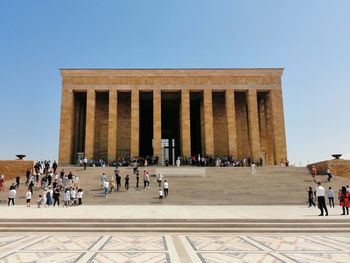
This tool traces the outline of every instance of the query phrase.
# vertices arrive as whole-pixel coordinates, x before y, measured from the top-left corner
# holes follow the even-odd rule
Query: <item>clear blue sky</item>
[[[0,5],[0,155],[0,159],[14,159],[16,153],[26,153],[29,159],[57,159],[58,149],[61,81],[58,68],[193,68],[228,67],[233,68],[284,67],[283,88],[288,156],[292,163],[328,159],[331,153],[350,153],[350,99],[350,1],[294,0],[194,1],[189,0],[163,1],[119,1],[115,0],[93,1],[33,1],[1,0]]]

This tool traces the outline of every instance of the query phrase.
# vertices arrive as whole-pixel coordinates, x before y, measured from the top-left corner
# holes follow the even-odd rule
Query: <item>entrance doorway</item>
[[[161,124],[162,130],[161,132],[162,144],[169,145],[163,149],[169,149],[169,164],[171,164],[173,159],[176,160],[179,155],[180,157],[180,114],[181,92],[161,92]]]

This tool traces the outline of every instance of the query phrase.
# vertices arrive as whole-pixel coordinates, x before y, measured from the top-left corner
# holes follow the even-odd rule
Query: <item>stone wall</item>
[[[329,160],[310,164],[308,167],[310,170],[313,165],[315,166],[317,170],[317,174],[326,174],[328,166],[329,167],[331,168],[331,174],[334,175],[339,176],[346,177],[350,178],[350,160],[344,160],[340,159],[338,160]]]
[[[5,181],[12,179],[14,179],[17,175],[24,176],[27,169],[32,169],[34,166],[34,161],[24,160],[0,160],[0,174],[5,176]]]

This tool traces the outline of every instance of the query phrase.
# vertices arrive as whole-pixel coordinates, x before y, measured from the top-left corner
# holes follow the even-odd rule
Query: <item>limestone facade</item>
[[[59,158],[61,164],[75,164],[77,153],[82,152],[90,159],[103,159],[110,162],[120,157],[146,155],[160,156],[162,152],[161,139],[174,139],[175,143],[174,151],[177,156],[188,157],[192,155],[205,154],[218,157],[231,156],[236,159],[251,157],[256,163],[262,158],[267,165],[279,164],[280,160],[287,158],[281,80],[283,69],[276,69],[61,69],[62,83],[62,95]]]

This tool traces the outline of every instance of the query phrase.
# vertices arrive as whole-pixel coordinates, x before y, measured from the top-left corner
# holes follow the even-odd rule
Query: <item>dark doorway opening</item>
[[[180,114],[181,92],[161,92],[161,125],[162,129],[161,134],[162,139],[169,139],[170,142],[173,138],[175,140],[174,151],[169,151],[169,163],[172,163],[172,160],[176,160],[179,155],[180,157]]]
[[[201,135],[201,103],[203,96],[202,97],[202,92],[191,92],[190,95],[190,120],[191,126],[190,124],[191,140],[191,155],[193,156],[197,156],[198,154],[202,154]]]
[[[144,157],[148,156],[152,157],[153,153],[152,141],[153,137],[153,92],[140,92],[139,99],[139,110],[140,114],[139,119],[140,123],[139,138],[140,138],[139,149],[140,156]]]
[[[86,112],[86,98],[87,100],[86,92],[74,92],[74,122],[73,127],[74,131],[73,146],[73,151],[71,163],[77,163],[78,159],[78,157],[77,153],[84,153],[85,151],[85,134]]]

